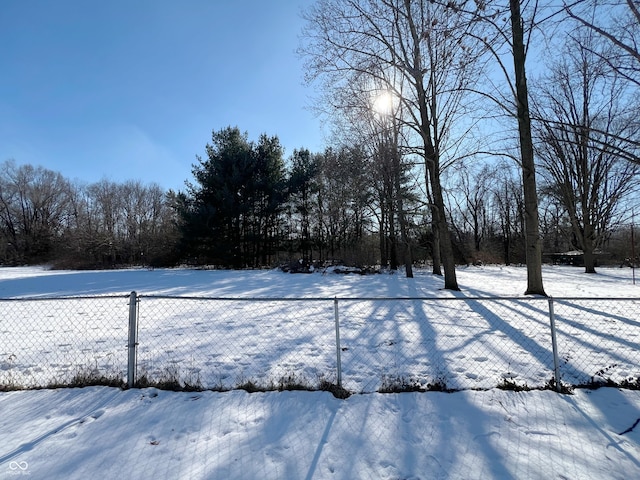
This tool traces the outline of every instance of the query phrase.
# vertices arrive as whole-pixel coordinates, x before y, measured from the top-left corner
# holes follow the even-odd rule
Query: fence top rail
[[[224,301],[255,302],[289,302],[352,301],[461,301],[586,301],[640,301],[640,297],[582,297],[506,296],[480,296],[458,297],[444,297],[440,296],[426,297],[411,296],[395,297],[381,296],[377,297],[371,296],[340,297],[336,296],[332,297],[253,297],[197,296],[163,295],[153,295],[137,294],[137,298],[179,300]],[[0,298],[0,302],[22,302],[86,300],[129,299],[132,294],[115,294],[113,295],[88,295],[66,296],[47,296]]]
[[[130,299],[130,294],[123,295],[123,294],[112,295],[88,295],[66,296],[49,296],[27,297],[22,297],[0,298],[0,302],[22,302],[27,301],[34,302],[41,301],[76,300],[121,299]]]
[[[160,299],[195,300],[220,301],[272,302],[304,302],[327,301],[445,301],[547,301],[551,300],[556,301],[574,301],[578,300],[595,301],[639,301],[640,297],[554,297],[534,296],[530,297],[520,296],[516,297],[502,296],[482,296],[460,297],[345,297],[249,297],[199,296],[155,295],[149,295],[139,294],[137,298]]]

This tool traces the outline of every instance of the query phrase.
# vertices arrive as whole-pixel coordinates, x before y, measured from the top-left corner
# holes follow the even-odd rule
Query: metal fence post
[[[341,344],[340,340],[339,319],[339,314],[338,301],[337,297],[334,297],[334,312],[335,322],[336,344],[337,373],[337,385],[342,388],[342,378],[341,355]]]
[[[556,391],[560,392],[561,388],[559,366],[559,360],[557,347],[556,332],[555,319],[553,298],[549,296],[548,300],[549,306],[549,312],[551,333],[552,345],[554,364],[554,375],[556,386]]]
[[[136,381],[136,372],[137,362],[136,358],[138,341],[137,316],[137,292],[132,291],[129,298],[129,319],[128,342],[128,358],[127,381],[128,388],[134,388]]]

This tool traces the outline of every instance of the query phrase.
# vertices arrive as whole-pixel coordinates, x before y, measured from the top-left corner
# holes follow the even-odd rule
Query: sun
[[[384,91],[377,92],[373,99],[373,103],[372,107],[374,112],[382,116],[389,116],[393,114],[395,105],[395,98],[391,91],[386,90],[382,90]]]

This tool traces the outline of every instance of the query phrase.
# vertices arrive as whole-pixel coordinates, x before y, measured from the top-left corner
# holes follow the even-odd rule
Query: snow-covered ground
[[[196,296],[261,297],[384,297],[407,296],[442,296],[455,294],[441,290],[443,282],[426,270],[416,270],[414,281],[409,281],[402,275],[360,275],[284,274],[275,270],[245,271],[176,269],[89,271],[54,271],[39,267],[0,268],[0,298],[44,297],[117,294],[128,294],[134,290],[141,294]],[[640,270],[636,271],[637,285],[633,284],[631,268],[600,268],[597,275],[585,275],[582,268],[559,266],[544,266],[543,271],[546,294],[556,297],[574,296],[583,297],[637,297],[640,286]],[[486,266],[482,267],[457,267],[457,279],[462,292],[454,295],[480,296],[522,296],[526,288],[525,267],[508,266]]]
[[[423,479],[440,478],[640,478],[640,392],[615,389],[577,390],[570,396],[547,391],[466,390],[454,393],[355,394],[343,401],[325,392],[286,392],[248,393],[243,391],[182,393],[145,389],[122,390],[104,387],[0,392],[0,478],[195,478],[300,479],[349,478]],[[179,361],[180,314],[170,312],[158,320],[143,305],[166,300],[144,296],[312,298],[441,297],[457,303],[427,307],[452,311],[441,320],[430,310],[403,301],[401,309],[395,302],[347,301],[340,311],[345,384],[351,391],[368,390],[364,371],[390,367],[385,373],[418,377],[436,362],[417,347],[435,340],[441,363],[437,363],[451,386],[506,378],[519,384],[549,375],[547,301],[521,299],[526,285],[524,267],[459,268],[460,293],[441,291],[441,280],[421,271],[413,280],[400,275],[353,276],[331,275],[289,275],[274,271],[244,272],[174,270],[93,272],[51,272],[37,268],[0,269],[0,294],[2,298],[96,295],[125,295],[134,290],[143,296],[140,305],[140,361],[154,365],[159,344],[144,357],[144,321],[157,328],[172,321],[162,335],[177,334],[161,343],[173,346],[173,359]],[[545,291],[555,297],[582,297],[584,303],[558,301],[559,342],[566,375],[591,374],[588,363],[601,360],[622,378],[637,376],[638,329],[637,300],[640,286],[632,284],[630,269],[603,269],[595,276],[567,267],[545,267]],[[268,365],[284,365],[286,373],[306,366],[296,364],[319,358],[313,369],[332,368],[321,342],[299,340],[324,332],[313,319],[334,309],[321,303],[320,312],[300,317],[290,304],[278,323],[289,332],[304,324],[303,335],[289,337],[277,330],[254,330],[239,321],[247,311],[225,317],[223,333],[242,332],[243,340],[254,338],[256,353]],[[9,340],[12,318],[0,317],[0,357],[13,351],[16,338]],[[269,317],[289,304],[275,302],[262,310],[257,322],[271,324]],[[295,352],[276,348],[265,353],[262,336],[279,346],[283,338],[293,343]],[[87,319],[85,332],[98,331],[87,305],[76,307]],[[628,308],[598,303],[597,297],[624,297]],[[16,369],[20,359],[0,359],[0,374]],[[72,336],[49,326],[47,335],[31,330],[33,336]],[[469,297],[514,297],[509,301],[469,301]],[[508,318],[526,316],[539,333]],[[204,338],[209,334],[203,322],[196,336]],[[241,349],[251,349],[251,344],[239,343]],[[256,311],[247,318],[254,325]],[[96,355],[95,345],[87,355]]]

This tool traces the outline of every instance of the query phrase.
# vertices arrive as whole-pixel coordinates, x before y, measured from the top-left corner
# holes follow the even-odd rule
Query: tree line
[[[157,184],[145,185],[139,181],[129,181],[121,184],[106,180],[90,184],[74,183],[58,173],[39,166],[19,165],[14,161],[5,161],[0,166],[0,259],[4,265],[50,263],[59,267],[98,268],[137,264],[169,264],[176,261],[175,250],[178,234],[173,210],[167,193]]]
[[[356,149],[328,149],[322,153],[313,153],[303,148],[294,151],[286,163],[278,137],[262,134],[257,142],[249,141],[247,133],[242,133],[238,127],[229,127],[212,133],[212,142],[206,146],[207,157],[199,157],[193,168],[194,181],[188,183],[186,191],[176,195],[176,209],[179,215],[182,240],[180,247],[190,261],[239,268],[272,265],[291,259],[318,260],[348,256],[353,260],[365,236],[369,235],[370,193],[365,156]],[[367,260],[372,264],[376,261],[373,256]]]
[[[54,171],[8,161],[0,165],[0,253],[3,265],[48,263],[59,268],[107,268],[136,265],[148,266],[203,265],[230,268],[253,268],[315,262],[340,261],[359,266],[376,265],[393,270],[432,263],[436,246],[427,197],[419,193],[419,181],[397,155],[371,155],[379,149],[340,146],[316,154],[302,147],[286,158],[277,136],[262,135],[256,143],[234,126],[212,132],[212,139],[193,167],[193,178],[182,192],[166,191],[156,184],[146,185],[139,181],[121,183],[105,180],[90,184],[73,183]],[[456,264],[485,263],[523,264],[525,260],[524,201],[516,167],[507,162],[475,169],[460,168],[447,182],[446,210]],[[541,236],[545,252],[554,253],[578,248],[570,218],[557,192],[541,190]],[[600,245],[612,252],[616,262],[628,255],[628,226],[611,217]],[[411,263],[406,264],[407,251],[411,252]]]

